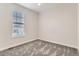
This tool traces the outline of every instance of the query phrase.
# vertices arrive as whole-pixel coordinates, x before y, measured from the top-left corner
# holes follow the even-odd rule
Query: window
[[[22,12],[14,11],[13,14],[12,27],[12,37],[19,37],[24,36],[24,14]]]

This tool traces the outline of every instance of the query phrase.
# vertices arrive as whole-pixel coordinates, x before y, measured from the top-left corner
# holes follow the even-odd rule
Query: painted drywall
[[[68,46],[72,47],[77,48],[77,5],[75,4],[69,4],[71,3],[67,4],[69,3],[64,4],[58,3],[60,4],[55,4],[54,7],[53,5],[51,9],[50,7],[45,9],[40,12],[40,14],[39,19],[40,17],[39,24],[39,28],[40,26],[39,30],[39,34],[40,36],[39,37],[40,39],[49,41],[55,43]]]
[[[33,40],[37,39],[37,25],[38,13],[36,13],[36,12],[29,9],[23,7],[19,5],[15,4],[2,3],[1,5],[0,3],[0,51],[5,49],[19,45]],[[12,31],[11,23],[12,25],[11,21],[12,23],[12,14],[14,10],[22,11],[24,13],[25,17],[25,25],[24,23],[25,27],[25,36],[24,37],[12,38],[11,34],[12,35],[11,29]]]
[[[77,41],[78,45],[78,52],[79,50],[79,4],[77,4],[77,37],[78,43]]]

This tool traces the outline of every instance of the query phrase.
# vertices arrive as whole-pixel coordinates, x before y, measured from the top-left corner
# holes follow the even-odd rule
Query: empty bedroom
[[[79,4],[77,3],[0,3],[0,56],[78,56],[79,54],[78,55],[79,47]]]

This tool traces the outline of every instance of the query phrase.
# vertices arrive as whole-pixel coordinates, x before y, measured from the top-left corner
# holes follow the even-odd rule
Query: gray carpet
[[[4,51],[0,52],[0,56],[77,56],[78,51],[76,50],[78,49],[68,47],[61,45],[53,43],[52,43],[45,41],[39,40],[35,40],[33,41],[22,45],[12,48],[8,49]]]

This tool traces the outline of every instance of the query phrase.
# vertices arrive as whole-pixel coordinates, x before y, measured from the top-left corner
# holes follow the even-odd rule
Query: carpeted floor
[[[4,51],[0,52],[0,56],[77,56],[78,51],[76,50],[78,49],[68,47],[61,45],[57,45],[59,44],[52,43],[45,41],[40,40],[37,40],[30,42],[16,47],[8,49]]]

